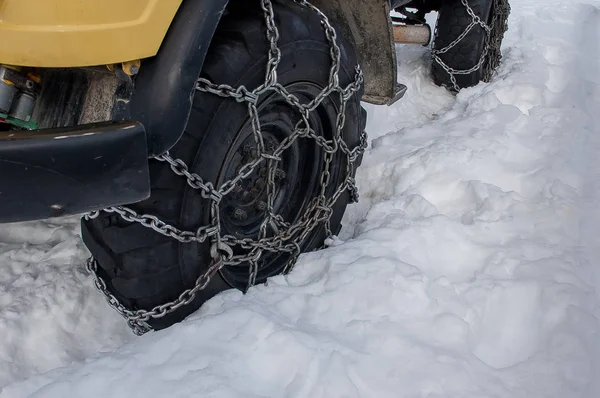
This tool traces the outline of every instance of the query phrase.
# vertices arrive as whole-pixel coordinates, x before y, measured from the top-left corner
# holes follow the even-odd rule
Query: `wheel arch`
[[[202,66],[211,41],[220,20],[230,0],[184,0],[156,56],[144,64],[136,80],[136,88],[130,102],[131,118],[142,122],[146,128],[148,136],[148,147],[150,155],[163,153],[174,145],[182,135],[191,112],[194,85]],[[365,77],[365,93],[362,100],[375,104],[388,104],[398,97],[396,56],[390,16],[390,4],[388,0],[311,0],[313,4],[324,12],[328,18],[341,27],[343,35],[349,38],[356,49]]]
[[[183,133],[190,114],[196,81],[202,68],[209,46],[219,22],[230,0],[184,0],[177,13],[166,35],[156,56],[145,61],[135,81],[135,89],[129,104],[130,119],[142,122],[147,132],[149,155],[161,154],[171,148],[180,138]]]

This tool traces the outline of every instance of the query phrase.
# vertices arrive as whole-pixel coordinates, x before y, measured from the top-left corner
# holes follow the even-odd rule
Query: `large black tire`
[[[99,264],[98,274],[107,282],[108,289],[128,308],[147,310],[175,299],[186,289],[192,287],[199,276],[205,273],[210,263],[210,243],[182,243],[159,234],[141,225],[124,221],[118,215],[103,213],[99,218],[82,222],[83,240]],[[197,92],[185,134],[170,152],[173,157],[182,159],[194,173],[217,186],[230,179],[232,166],[248,149],[246,138],[249,132],[247,105],[209,93]],[[252,89],[264,83],[268,49],[263,11],[254,5],[237,2],[223,18],[211,45],[201,75],[213,82]],[[331,66],[330,48],[318,15],[292,2],[274,1],[275,19],[281,35],[278,44],[282,52],[282,59],[278,69],[278,81],[307,102],[327,85]],[[209,223],[209,202],[187,184],[185,179],[175,175],[166,163],[150,160],[152,198],[129,207],[140,213],[154,214],[164,221],[184,230],[194,230]],[[320,175],[315,160],[320,158],[321,149],[311,140],[302,138],[292,148],[284,186],[290,191],[286,203],[281,205],[280,211],[292,219],[303,213],[311,194],[320,183]],[[227,267],[212,278],[207,288],[199,292],[193,302],[164,317],[148,322],[156,329],[165,328],[183,319],[216,294],[232,287],[244,290],[248,282],[248,267]],[[273,131],[271,138],[276,142],[293,129],[298,115],[274,97],[264,97],[258,106],[263,129]],[[348,102],[345,126],[341,134],[351,148],[358,145],[366,123],[366,113],[360,106],[361,91]],[[351,45],[343,39],[339,39],[341,51],[340,85],[344,87],[354,80],[357,57]],[[314,113],[316,134],[330,135],[335,121],[330,118],[336,112],[337,102],[332,96]],[[282,272],[291,255],[269,255],[261,261],[256,283],[264,283],[267,278]],[[335,233],[339,231],[342,216],[351,198],[346,191],[334,205],[330,228]],[[303,252],[322,247],[325,237],[325,229],[320,227],[311,234],[302,247]],[[233,219],[222,220],[223,234],[244,236],[246,225]],[[345,160],[335,157],[338,172],[333,172],[331,186],[339,185],[344,178]],[[258,180],[250,178],[256,185]]]
[[[460,0],[446,0],[440,8],[434,37],[433,52],[442,50],[452,43],[466,30],[473,20]],[[439,59],[446,65],[455,70],[469,70],[479,63],[485,48],[487,35],[486,31],[481,26],[475,25],[468,34],[453,47],[447,51],[438,55]],[[437,85],[446,87],[452,91],[477,85],[481,81],[488,81],[491,75],[488,71],[493,71],[498,67],[500,55],[495,49],[486,54],[482,67],[468,74],[455,74],[456,87],[452,81],[451,75],[435,57],[432,63],[432,73],[434,81]],[[495,16],[497,20],[493,26],[490,38],[495,47],[499,48],[505,32],[508,15],[508,11],[497,6],[496,0],[468,0],[467,2],[475,14],[490,27]],[[508,7],[508,0],[501,0],[502,5]]]

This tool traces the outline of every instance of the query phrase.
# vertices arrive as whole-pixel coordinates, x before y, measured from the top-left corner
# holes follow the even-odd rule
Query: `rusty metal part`
[[[39,90],[40,77],[35,73],[26,71],[21,68],[4,65],[0,65],[0,113],[7,114],[12,118],[28,122],[31,118],[31,114],[35,105],[35,100]]]
[[[319,8],[333,21],[341,28],[340,36],[348,38],[355,46],[364,75],[365,81],[365,93],[362,99],[367,102],[379,105],[389,104],[398,98],[399,89],[396,83],[397,75],[397,67],[390,15],[390,2],[381,0],[313,0],[312,3]]]
[[[431,29],[429,25],[394,25],[393,28],[394,42],[398,44],[414,44],[429,45],[431,38]]]
[[[0,80],[7,84],[15,86],[17,90],[22,91],[26,91],[31,93],[35,93],[36,87],[36,82],[30,79],[20,68],[10,67],[6,65],[0,65]]]
[[[97,73],[93,74],[88,74],[88,79],[89,85],[86,91],[85,95],[82,99],[82,107],[77,124],[86,124],[104,121],[111,120],[115,117],[115,108],[119,99],[118,93],[120,84],[123,84],[116,75],[110,74]]]

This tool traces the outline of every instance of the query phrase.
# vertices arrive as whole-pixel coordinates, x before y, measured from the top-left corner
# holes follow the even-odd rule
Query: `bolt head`
[[[285,171],[281,169],[277,169],[275,172],[275,178],[279,179],[280,180],[285,178],[286,176],[286,175]]]
[[[234,217],[237,219],[242,221],[247,219],[248,218],[248,214],[243,210],[238,208],[234,210]]]

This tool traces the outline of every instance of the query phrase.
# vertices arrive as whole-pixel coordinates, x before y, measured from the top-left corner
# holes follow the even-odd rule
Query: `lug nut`
[[[237,184],[236,184],[233,190],[232,195],[234,198],[239,199],[243,196],[243,188]]]
[[[285,178],[286,176],[286,175],[285,171],[281,169],[277,169],[275,172],[275,178],[280,180]]]
[[[248,193],[250,198],[253,199],[257,198],[259,194],[260,193],[258,189],[254,188],[253,188],[248,191]]]
[[[265,211],[267,208],[267,203],[263,201],[259,201],[256,205],[256,209],[260,211]]]
[[[234,212],[234,217],[237,219],[242,221],[247,219],[248,217],[247,213],[244,210],[240,209],[236,209]]]

